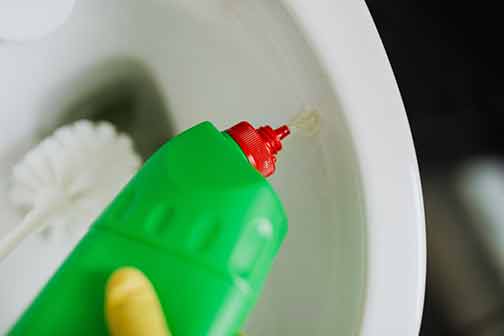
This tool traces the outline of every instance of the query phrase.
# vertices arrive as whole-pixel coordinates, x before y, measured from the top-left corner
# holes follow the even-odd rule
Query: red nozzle
[[[250,162],[263,176],[267,177],[273,174],[275,170],[276,154],[281,150],[282,146],[281,140],[290,134],[290,129],[285,125],[273,130],[270,126],[263,126],[256,129],[248,122],[243,121],[226,130],[226,131],[235,141],[240,147]]]

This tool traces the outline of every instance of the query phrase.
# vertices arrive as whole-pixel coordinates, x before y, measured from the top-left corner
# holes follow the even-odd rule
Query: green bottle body
[[[112,272],[123,265],[136,267],[146,274],[156,290],[171,331],[176,336],[231,335],[238,331],[258,298],[265,279],[287,231],[287,220],[280,201],[268,182],[250,164],[237,145],[227,134],[219,132],[211,123],[204,122],[184,132],[163,145],[148,161],[93,224],[87,233],[11,330],[10,335],[99,335],[108,334],[104,315],[104,293],[106,281]]]

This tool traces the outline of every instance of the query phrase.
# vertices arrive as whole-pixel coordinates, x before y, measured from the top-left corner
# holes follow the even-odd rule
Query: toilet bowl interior
[[[286,10],[277,1],[237,1],[121,0],[87,0],[77,2],[72,15],[62,28],[43,39],[18,45],[0,44],[0,73],[10,89],[0,91],[0,110],[16,112],[17,124],[5,123],[0,112],[1,172],[0,199],[1,232],[5,232],[21,218],[9,204],[7,196],[9,168],[27,148],[60,125],[79,118],[106,119],[132,135],[141,153],[146,157],[164,140],[200,121],[210,120],[223,129],[240,120],[248,120],[257,125],[267,123],[275,126],[287,121],[295,114],[308,108],[318,110],[322,120],[321,132],[315,137],[291,136],[279,156],[277,173],[271,179],[285,206],[289,219],[289,233],[258,303],[245,328],[252,335],[354,334],[359,329],[365,290],[366,262],[365,218],[360,175],[352,138],[337,98],[338,89],[331,86],[312,49]],[[32,236],[7,260],[0,265],[0,326],[3,331],[13,322],[79,238],[62,235],[55,237]]]

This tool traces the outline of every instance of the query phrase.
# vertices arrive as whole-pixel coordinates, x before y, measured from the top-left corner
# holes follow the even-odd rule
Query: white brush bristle
[[[82,120],[59,129],[26,154],[23,160],[16,165],[13,170],[11,196],[13,203],[26,211],[30,211],[37,208],[49,209],[50,216],[40,228],[62,222],[73,225],[84,224],[90,224],[94,219],[114,197],[138,169],[141,163],[141,159],[135,152],[130,138],[123,134],[119,134],[111,124],[107,122],[94,123]]]

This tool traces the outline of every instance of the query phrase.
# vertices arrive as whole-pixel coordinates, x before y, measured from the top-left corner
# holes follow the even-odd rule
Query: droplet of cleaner
[[[319,133],[320,127],[320,115],[317,110],[313,109],[306,109],[299,113],[292,118],[287,124],[289,128],[293,130],[293,133],[299,133],[308,136],[313,136]]]

